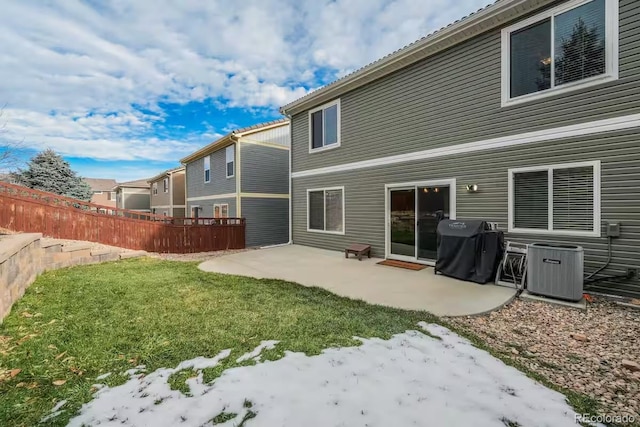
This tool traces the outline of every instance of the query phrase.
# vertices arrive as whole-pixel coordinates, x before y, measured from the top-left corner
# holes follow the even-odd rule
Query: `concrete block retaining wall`
[[[26,290],[35,280],[42,270],[42,258],[41,254],[42,250],[40,244],[41,234],[16,234],[18,235],[0,236],[0,322],[9,312],[14,302],[23,296]]]

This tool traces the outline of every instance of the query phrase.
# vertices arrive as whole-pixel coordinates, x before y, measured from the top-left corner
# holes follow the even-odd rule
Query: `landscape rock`
[[[541,302],[517,300],[490,315],[471,317],[448,318],[451,323],[476,335],[494,349],[515,360],[559,386],[584,394],[601,403],[600,414],[640,414],[640,366],[633,358],[640,353],[640,310],[622,306],[608,300],[594,297],[594,301],[588,305],[586,311],[576,310]]]
[[[640,371],[640,364],[637,363],[629,360],[624,359],[621,363],[622,367],[633,372],[637,372]]]
[[[588,341],[588,337],[586,335],[578,333],[572,333],[570,336],[574,339],[578,341],[582,341],[583,342]]]

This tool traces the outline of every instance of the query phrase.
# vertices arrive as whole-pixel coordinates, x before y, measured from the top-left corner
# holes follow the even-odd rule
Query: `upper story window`
[[[168,193],[169,191],[169,179],[170,178],[166,177],[163,180],[163,191],[164,193]]]
[[[226,177],[229,178],[233,177],[235,173],[235,145],[231,145],[231,146],[226,147]]]
[[[210,163],[210,156],[206,156],[204,159],[204,182],[209,184],[211,176]]]
[[[502,106],[521,102],[612,80],[618,79],[618,0],[573,0],[502,30]]]
[[[153,195],[157,195],[158,193],[158,185],[156,181],[154,184],[153,182],[152,189],[152,193]]]
[[[310,132],[310,152],[320,151],[332,148],[336,148],[340,146],[340,100],[337,100],[309,111]]]

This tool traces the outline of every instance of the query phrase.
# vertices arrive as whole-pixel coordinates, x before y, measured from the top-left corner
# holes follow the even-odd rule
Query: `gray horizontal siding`
[[[231,178],[226,178],[226,158],[225,147],[211,154],[211,159],[210,163],[211,169],[211,179],[209,183],[204,183],[204,158],[198,159],[186,165],[187,183],[187,198],[236,193],[236,181],[235,176]]]
[[[135,210],[139,210],[150,211],[150,194],[149,190],[140,190],[140,193],[125,193],[124,196],[125,201],[124,202],[125,209]],[[127,191],[132,191],[131,189]]]
[[[289,199],[244,198],[244,196],[241,200],[242,206],[242,215],[246,220],[246,243],[247,247],[263,246],[287,243],[289,240]]]
[[[602,221],[622,223],[622,236],[614,240],[612,265],[603,273],[610,274],[624,273],[627,267],[640,268],[640,132],[636,130],[597,135],[586,138],[561,140],[420,161],[311,177],[293,179],[293,243],[338,250],[342,250],[348,244],[358,242],[372,244],[375,256],[384,256],[385,218],[385,184],[452,178],[457,178],[457,218],[462,219],[482,219],[498,223],[506,232],[508,217],[508,169],[512,168],[598,160],[602,161]],[[345,213],[345,236],[306,232],[306,189],[344,185],[346,194]],[[527,242],[539,241],[583,244],[586,252],[586,271],[592,271],[605,262],[607,257],[607,238],[512,235],[510,239]],[[592,290],[640,296],[640,283],[637,279],[629,282],[604,283],[593,286]],[[466,184],[478,184],[479,192],[474,194],[465,192]]]
[[[186,217],[185,216],[185,208],[173,208],[173,217],[180,218]]]
[[[178,205],[185,205],[185,173],[183,172],[171,174],[172,195],[173,199],[173,204]]]
[[[503,108],[501,106],[501,46],[500,29],[494,30],[341,96],[341,147],[313,155],[308,153],[309,124],[307,112],[295,115],[292,121],[293,155],[293,172],[446,146],[603,119],[640,112],[640,2],[636,0],[620,0],[620,80]]]
[[[165,193],[163,191],[164,187],[163,186],[163,178],[158,180],[151,183],[150,196],[151,200],[150,202],[152,208],[158,206],[165,206],[171,204],[170,196],[169,192]],[[155,184],[157,187],[157,194],[153,194],[153,187]]]
[[[213,208],[214,204],[225,204],[225,203],[229,205],[229,217],[235,217],[237,216],[236,212],[237,200],[234,196],[234,198],[226,198],[214,200],[187,202],[188,214],[190,218],[193,206],[200,206],[201,208],[199,215],[199,217],[206,218],[213,218],[214,216]]]
[[[247,143],[240,143],[239,145],[241,152],[241,191],[246,192],[279,194],[288,194],[289,190],[289,151],[281,149]]]

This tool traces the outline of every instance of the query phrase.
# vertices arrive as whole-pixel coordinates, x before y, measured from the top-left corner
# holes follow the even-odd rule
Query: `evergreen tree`
[[[557,56],[555,67],[556,85],[580,80],[599,75],[604,73],[606,69],[605,60],[605,50],[603,38],[599,34],[599,30],[597,26],[589,28],[582,18],[575,25],[569,38],[561,41],[561,55]]]
[[[90,186],[70,168],[70,164],[54,151],[49,148],[37,154],[29,161],[25,170],[21,170],[15,174],[15,178],[20,184],[33,189],[49,192],[85,201],[90,201],[92,194]]]

